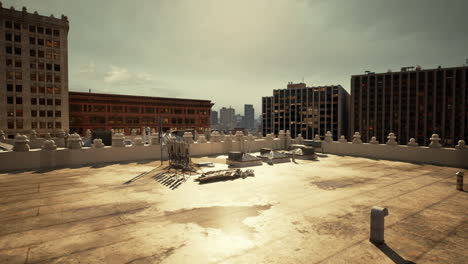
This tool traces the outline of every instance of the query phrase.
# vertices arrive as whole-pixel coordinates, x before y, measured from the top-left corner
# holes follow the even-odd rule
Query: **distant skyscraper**
[[[214,126],[218,125],[218,112],[216,111],[211,111],[210,122],[211,120],[211,126]]]
[[[233,108],[229,107],[230,108],[222,107],[220,110],[220,124],[222,129],[230,129],[234,128],[235,124],[235,111]]]
[[[255,111],[252,104],[245,104],[244,107],[244,122],[245,128],[252,129],[254,128],[255,124]]]

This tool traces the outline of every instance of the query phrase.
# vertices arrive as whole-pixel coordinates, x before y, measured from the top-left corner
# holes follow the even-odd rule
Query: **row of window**
[[[178,114],[201,114],[205,115],[209,112],[207,110],[183,109],[156,108],[146,107],[139,107],[127,106],[129,107],[121,106],[116,106],[96,105],[90,105],[70,104],[70,112],[100,112],[123,113],[144,113],[151,114],[155,113]]]
[[[50,59],[59,60],[60,58],[60,54],[59,50],[48,50],[46,51],[38,49],[30,49],[30,56],[33,57],[43,58]],[[22,55],[22,49],[19,47],[6,46],[5,48],[6,54],[17,55]]]
[[[40,62],[38,62],[34,61],[30,63],[30,68],[33,69],[38,69],[43,70],[45,69],[49,71],[58,71],[58,73],[61,69],[60,64],[56,64]],[[13,60],[12,58],[6,58],[6,66],[8,67],[12,67],[21,68],[22,66],[22,61],[21,59],[17,59]]]
[[[60,129],[61,127],[61,122],[57,122],[59,121],[55,122],[31,122],[31,128],[34,129],[55,129]],[[9,119],[7,122],[8,129],[23,129],[23,120],[21,119],[17,119],[15,120]],[[16,128],[15,126],[16,123]]]
[[[57,111],[47,110],[49,111],[42,110],[36,111],[38,110],[31,110],[31,116],[34,117],[57,117],[61,117],[61,111]],[[23,111],[22,109],[18,109],[15,111],[13,110],[7,110],[7,116],[10,117],[14,117],[16,112],[16,117],[23,117]]]
[[[36,86],[38,85],[34,84],[32,85],[31,86],[31,90],[30,90],[32,94],[39,92],[39,94],[53,94],[60,95],[61,93],[61,88],[59,85],[55,85],[55,87],[50,86],[49,84],[46,88],[42,85],[38,87]],[[23,91],[23,86],[20,84],[12,85],[14,84],[7,84],[6,86],[6,90],[7,92],[11,92],[15,91],[19,93]]]
[[[61,78],[59,74],[46,73],[42,72],[33,72],[31,73],[30,74],[30,79],[31,81],[50,82],[60,83],[61,82]],[[22,72],[7,71],[6,74],[6,79],[9,80],[21,80],[23,79],[22,74]]]
[[[41,26],[31,25],[29,25],[29,32],[56,36],[60,36],[60,30],[56,29],[49,28],[45,28]],[[6,20],[4,24],[6,29],[7,28],[18,30],[21,30],[21,23],[9,21],[10,20]]]
[[[51,106],[55,105],[56,106],[60,106],[61,104],[61,99],[43,98],[31,98],[31,105],[46,105]],[[13,104],[22,105],[23,103],[23,98],[21,97],[17,97],[7,96],[7,104]]]

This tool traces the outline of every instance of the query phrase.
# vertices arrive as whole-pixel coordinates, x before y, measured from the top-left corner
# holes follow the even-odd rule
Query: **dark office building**
[[[244,124],[245,128],[247,128],[253,130],[255,125],[255,111],[252,104],[245,104],[244,107]]]
[[[442,144],[448,146],[455,146],[460,139],[468,140],[468,83],[468,66],[449,68],[425,69],[410,67],[402,68],[400,72],[375,73],[371,72],[361,75],[355,75],[351,77],[351,131],[357,131],[361,133],[363,142],[369,141],[373,135],[381,142],[386,141],[387,135],[391,132],[396,133],[398,144],[406,144],[410,138],[415,138],[420,145],[428,145],[432,133],[440,134]]]
[[[262,98],[262,131],[263,135],[271,133],[277,134],[281,130],[290,130],[292,138],[301,133],[305,139],[312,139],[315,134],[324,135],[327,131],[331,131],[335,140],[341,135],[345,135],[348,139],[348,128],[347,126],[349,93],[340,85],[313,87],[307,87],[305,83],[297,83],[299,84],[288,83],[287,89],[282,89],[274,90],[272,96]]]

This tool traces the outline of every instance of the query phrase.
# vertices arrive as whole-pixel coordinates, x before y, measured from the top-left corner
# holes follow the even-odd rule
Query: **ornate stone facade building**
[[[462,67],[427,69],[408,67],[402,68],[400,72],[375,73],[371,72],[361,75],[351,76],[351,131],[361,132],[363,141],[368,142],[374,135],[379,142],[384,142],[388,133],[395,133],[399,144],[406,144],[412,137],[420,146],[428,146],[432,134],[439,134],[443,140],[442,144],[448,146],[455,146],[459,140],[468,140],[468,67]]]
[[[210,128],[210,114],[213,103],[208,100],[200,100],[156,97],[136,96],[79,92],[70,92],[70,132],[76,132],[83,135],[88,128],[92,131],[101,130],[112,130],[129,135],[134,128],[138,134],[141,134],[143,127],[157,128],[159,116],[163,122],[163,130],[196,130],[200,132]]]
[[[299,84],[288,83],[287,88],[274,90],[272,96],[262,98],[262,134],[266,135],[271,133],[278,134],[280,130],[290,130],[291,136],[295,138],[300,133],[304,139],[313,139],[316,134],[324,136],[327,131],[331,131],[336,141],[342,134],[348,137],[348,128],[347,126],[349,93],[340,85],[311,87],[307,87],[305,83],[297,83]]]
[[[11,138],[17,133],[23,133],[27,134],[33,129],[41,134],[48,133],[53,133],[61,129],[68,130],[68,62],[67,39],[69,28],[69,22],[66,16],[62,15],[61,18],[40,15],[36,12],[30,14],[24,6],[21,11],[10,8],[3,8],[0,1],[0,128]]]

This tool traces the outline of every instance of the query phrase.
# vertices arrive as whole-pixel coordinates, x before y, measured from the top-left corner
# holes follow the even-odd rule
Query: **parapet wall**
[[[132,140],[134,145],[126,146],[122,143],[125,136],[116,134],[113,138],[113,147],[103,146],[101,141],[95,140],[92,147],[82,147],[82,140],[79,135],[74,134],[67,137],[67,148],[63,148],[64,138],[55,138],[58,142],[37,138],[29,140],[25,135],[17,135],[14,141],[14,151],[0,151],[0,171],[33,169],[89,165],[101,163],[149,160],[161,160],[161,144],[156,140],[157,136],[151,138],[151,144],[143,144],[141,137],[137,137]],[[343,137],[338,141],[331,141],[332,135],[328,132],[323,142],[317,134],[315,141],[321,141],[321,150],[325,153],[340,155],[346,155],[378,159],[430,164],[463,168],[468,168],[468,149],[461,140],[456,148],[442,148],[438,142],[438,136],[434,135],[430,147],[417,147],[412,141],[407,145],[395,145],[394,135],[389,135],[390,140],[385,144],[378,144],[378,142],[362,143],[359,134],[355,134],[353,142],[348,142]],[[226,154],[230,151],[258,152],[262,148],[270,148],[276,150],[288,149],[291,144],[300,144],[305,143],[300,135],[295,139],[291,139],[289,132],[280,131],[278,138],[271,134],[264,138],[255,138],[251,135],[245,136],[241,133],[234,135],[226,135],[212,134],[210,143],[202,135],[195,142],[190,132],[183,137],[190,145],[191,155],[195,157],[199,156],[218,155]],[[43,144],[41,149],[30,149],[29,144],[38,145]],[[163,159],[167,159],[166,149],[163,149]],[[55,148],[54,144],[59,147]]]

